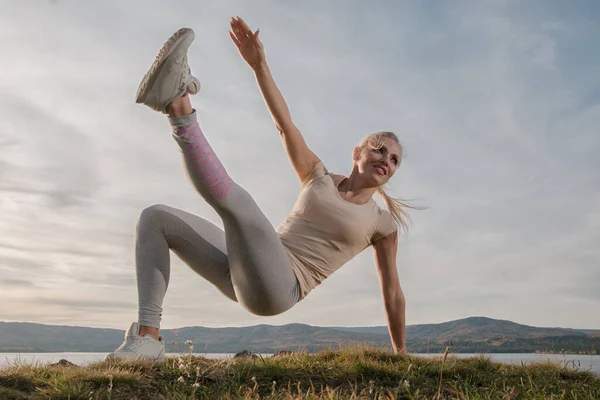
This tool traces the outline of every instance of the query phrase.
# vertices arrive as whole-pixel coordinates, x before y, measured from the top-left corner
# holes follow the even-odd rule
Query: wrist
[[[269,68],[266,59],[264,59],[257,64],[258,65],[253,66],[253,71],[254,69],[255,74],[262,74],[267,73],[269,72]]]

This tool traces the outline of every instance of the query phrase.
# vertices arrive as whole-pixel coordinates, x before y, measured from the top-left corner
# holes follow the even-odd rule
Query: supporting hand
[[[263,46],[258,37],[260,31],[253,32],[243,19],[239,17],[231,18],[230,25],[231,29],[229,33],[232,40],[238,49],[240,54],[253,70],[257,70],[265,60],[265,56]]]

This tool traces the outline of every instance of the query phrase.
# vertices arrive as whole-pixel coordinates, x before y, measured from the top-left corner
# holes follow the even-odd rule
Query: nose
[[[390,174],[394,171],[395,165],[391,160],[391,157],[387,156],[383,161],[383,163],[387,168],[389,174]]]
[[[385,168],[386,172],[386,176],[387,175],[391,174],[392,170],[388,161],[389,160],[383,159],[382,159],[379,164],[381,167]]]

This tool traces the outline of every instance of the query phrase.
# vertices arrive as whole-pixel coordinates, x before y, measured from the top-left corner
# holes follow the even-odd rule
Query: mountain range
[[[472,317],[436,324],[407,325],[407,347],[411,353],[441,353],[450,345],[453,352],[476,353],[502,353],[560,352],[600,354],[600,330],[536,327],[483,317]],[[302,324],[290,324],[278,326],[261,324],[256,326],[222,328],[190,327],[162,330],[169,352],[187,352],[187,348],[183,343],[188,340],[193,341],[195,353],[233,353],[246,349],[253,352],[272,353],[282,350],[303,350],[311,352],[327,348],[337,348],[341,346],[366,344],[377,347],[391,348],[390,337],[386,326],[360,327],[321,327]],[[22,322],[0,322],[0,352],[106,352],[114,350],[123,341],[124,331],[115,329],[46,325]]]

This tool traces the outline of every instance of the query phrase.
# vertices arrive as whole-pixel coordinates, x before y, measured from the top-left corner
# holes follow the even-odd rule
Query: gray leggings
[[[162,303],[168,286],[170,271],[170,249],[197,273],[218,288],[225,296],[239,303],[251,313],[263,316],[277,315],[293,307],[299,300],[299,285],[283,246],[275,230],[251,196],[241,187],[232,181],[208,144],[201,131],[194,114],[170,119],[173,129],[173,136],[181,148],[188,175],[199,193],[216,211],[223,220],[225,232],[204,219],[181,210],[163,205],[154,205],[143,210],[137,225],[136,240],[136,266],[139,302],[139,325],[159,328],[162,312]]]

